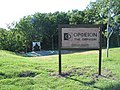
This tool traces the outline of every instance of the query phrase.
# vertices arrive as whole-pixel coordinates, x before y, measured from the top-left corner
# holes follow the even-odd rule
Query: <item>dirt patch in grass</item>
[[[22,77],[35,77],[37,74],[35,72],[29,71],[26,71],[22,72],[17,76]]]
[[[51,59],[57,56],[55,55],[50,55],[48,56],[42,56],[30,57],[32,60],[34,58],[35,59],[48,60],[53,60]]]
[[[99,70],[93,66],[84,66],[86,67],[78,68],[73,68],[67,71],[62,72],[62,74],[60,75],[57,73],[51,73],[50,76],[61,77],[66,77],[79,76],[91,77],[93,79],[103,78],[115,80],[116,79],[116,75],[112,73],[112,71],[108,69],[102,69],[102,74],[100,75],[97,74],[99,73],[95,71]]]
[[[90,72],[89,71],[92,66],[86,66],[82,68],[73,68],[67,71],[62,72],[62,74],[60,75],[57,73],[53,73],[49,75],[53,76],[62,77],[66,77],[71,76],[69,77],[73,76],[78,75],[76,76],[86,75],[88,73],[86,72]]]
[[[95,54],[99,52],[97,51],[88,51],[84,52],[79,53],[81,54]]]
[[[92,74],[92,77],[95,78],[103,78],[115,80],[117,79],[116,75],[114,74],[113,73],[110,69],[102,69],[102,73],[103,74],[99,75],[96,73]]]

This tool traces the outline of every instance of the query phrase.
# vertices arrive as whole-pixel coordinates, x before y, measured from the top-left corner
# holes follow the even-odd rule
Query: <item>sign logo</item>
[[[64,40],[69,40],[71,37],[72,36],[68,33],[64,33]]]

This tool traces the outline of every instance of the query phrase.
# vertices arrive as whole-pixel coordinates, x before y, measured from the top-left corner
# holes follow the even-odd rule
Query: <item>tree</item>
[[[8,33],[6,29],[0,28],[0,49],[7,49],[7,37]]]
[[[84,22],[83,23],[84,19],[83,16],[84,18],[84,12],[83,11],[75,10],[71,10],[73,11],[68,11],[67,14],[69,20],[69,24],[83,24]]]
[[[119,7],[120,5],[120,0],[96,0],[96,2],[91,2],[90,4],[85,11],[86,13],[85,20],[86,24],[87,22],[90,23],[102,24],[106,24],[106,26],[107,36],[105,33],[105,28],[103,32],[107,39],[107,46],[106,53],[106,57],[108,57],[109,42],[111,34],[112,34],[112,30],[115,31],[114,29],[114,25],[115,21],[118,25],[120,25],[118,21],[119,21],[118,19],[120,11]],[[116,21],[115,19],[116,17]],[[113,33],[114,35],[114,32]]]

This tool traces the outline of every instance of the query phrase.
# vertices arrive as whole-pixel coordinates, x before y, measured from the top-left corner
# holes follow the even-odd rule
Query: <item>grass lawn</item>
[[[62,55],[62,70],[63,76],[59,76],[58,73],[58,55],[47,56],[35,57],[25,57],[19,56],[14,53],[6,51],[0,50],[0,90],[120,90],[120,48],[111,48],[109,51],[109,56],[108,60],[105,56],[105,50],[103,50],[102,57],[102,75],[98,77],[98,51],[94,51],[78,52],[70,54],[66,54]]]

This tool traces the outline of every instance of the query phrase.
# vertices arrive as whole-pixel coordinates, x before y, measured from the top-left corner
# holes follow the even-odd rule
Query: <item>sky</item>
[[[62,11],[67,12],[68,10],[72,10],[76,9],[80,10],[84,10],[86,7],[90,2],[91,1],[96,1],[94,0],[0,0],[0,28],[7,28],[7,24],[11,24],[10,23],[18,21],[25,16],[34,14],[35,12],[46,13],[52,12],[52,13],[56,11]]]

